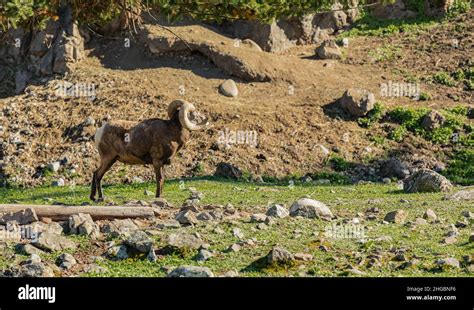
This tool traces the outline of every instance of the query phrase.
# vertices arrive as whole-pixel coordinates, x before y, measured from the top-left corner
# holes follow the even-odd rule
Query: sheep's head
[[[172,101],[168,107],[168,115],[171,119],[179,110],[179,119],[182,126],[186,129],[191,131],[195,131],[204,129],[208,124],[207,118],[197,123],[193,122],[193,120],[200,119],[199,115],[195,112],[196,108],[192,104],[180,99]]]

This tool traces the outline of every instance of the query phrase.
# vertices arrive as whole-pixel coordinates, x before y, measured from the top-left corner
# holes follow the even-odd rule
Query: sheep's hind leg
[[[158,198],[162,196],[163,184],[164,184],[163,169],[163,165],[161,161],[157,162],[154,162],[153,164],[155,172],[156,178],[156,198]]]
[[[94,174],[95,176],[95,185],[98,192],[98,201],[103,201],[103,195],[101,181],[106,172],[110,169],[117,159],[117,157],[109,158],[111,157],[107,158],[103,158],[101,161],[100,167],[98,168]]]
[[[91,183],[91,188],[90,199],[94,201],[95,201],[95,199],[97,187],[96,179],[97,171],[94,171]]]

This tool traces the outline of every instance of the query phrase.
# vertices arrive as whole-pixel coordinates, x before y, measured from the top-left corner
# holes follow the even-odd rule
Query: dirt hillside
[[[266,69],[274,62],[277,71],[271,80],[264,82],[248,82],[229,75],[198,50],[191,53],[184,50],[178,53],[153,54],[144,44],[132,38],[130,47],[125,47],[123,39],[94,38],[87,46],[87,57],[76,65],[76,69],[62,79],[38,81],[38,85],[28,87],[25,94],[0,100],[4,140],[10,142],[4,146],[5,160],[4,168],[13,183],[32,185],[51,182],[51,178],[63,177],[67,184],[88,183],[98,157],[91,137],[104,119],[141,120],[154,117],[166,117],[166,107],[173,99],[182,98],[194,103],[200,112],[210,117],[211,127],[205,132],[192,133],[192,139],[165,172],[168,177],[177,177],[212,174],[217,164],[222,161],[232,163],[251,174],[272,176],[301,175],[327,170],[325,149],[352,162],[361,163],[373,159],[381,159],[398,152],[446,161],[445,149],[419,138],[411,137],[400,143],[388,140],[382,146],[374,144],[368,137],[384,134],[383,128],[378,126],[368,129],[363,128],[340,112],[331,108],[347,89],[352,87],[363,88],[373,92],[379,101],[388,106],[404,105],[436,108],[474,104],[472,92],[457,88],[436,85],[420,79],[442,69],[453,70],[473,57],[473,11],[456,21],[435,26],[417,33],[402,33],[388,37],[351,37],[349,47],[344,49],[345,59],[341,61],[316,59],[313,45],[299,46],[279,55],[253,50],[239,52],[241,59]],[[409,76],[419,77],[422,91],[430,92],[431,101],[414,101],[408,98],[380,98],[380,84],[389,81],[403,82]],[[106,182],[132,181],[135,176],[151,180],[153,175],[151,168],[126,166],[117,163],[105,178]],[[226,131],[257,131],[257,146],[244,143],[226,146],[220,143],[219,137]],[[79,85],[95,85],[95,98],[58,96],[57,88],[65,81]],[[231,49],[233,40],[217,34],[212,38],[208,38],[207,32],[196,28],[192,36],[194,44],[208,40]],[[234,79],[240,92],[237,98],[229,98],[218,93],[218,86],[227,79]],[[62,161],[62,169],[51,176],[39,173],[45,166],[54,161]],[[456,48],[451,45],[453,30],[461,21],[465,28],[460,34],[460,45]],[[396,57],[377,57],[378,53],[395,46]],[[270,65],[261,61],[267,56],[271,60]],[[153,33],[153,25],[148,25],[148,30]]]

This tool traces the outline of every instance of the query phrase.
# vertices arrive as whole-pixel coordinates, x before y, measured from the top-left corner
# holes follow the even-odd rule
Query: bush
[[[368,112],[366,117],[360,118],[359,118],[357,122],[358,122],[359,126],[366,128],[370,127],[373,124],[380,121],[383,117],[385,108],[384,107],[381,103],[377,102],[372,110]]]

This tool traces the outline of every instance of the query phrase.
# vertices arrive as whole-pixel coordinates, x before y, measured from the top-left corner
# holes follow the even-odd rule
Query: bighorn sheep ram
[[[91,188],[90,199],[95,200],[97,190],[99,199],[103,200],[101,181],[104,175],[117,160],[125,164],[140,165],[152,164],[155,172],[157,185],[156,190],[156,197],[161,197],[164,179],[163,174],[163,166],[171,164],[171,159],[183,146],[188,140],[190,135],[189,131],[202,130],[207,124],[207,120],[195,125],[190,119],[189,114],[196,110],[193,105],[182,100],[174,100],[168,107],[169,120],[155,118],[137,122],[117,120],[104,123],[95,133],[95,142],[100,155],[100,166],[93,174]]]

